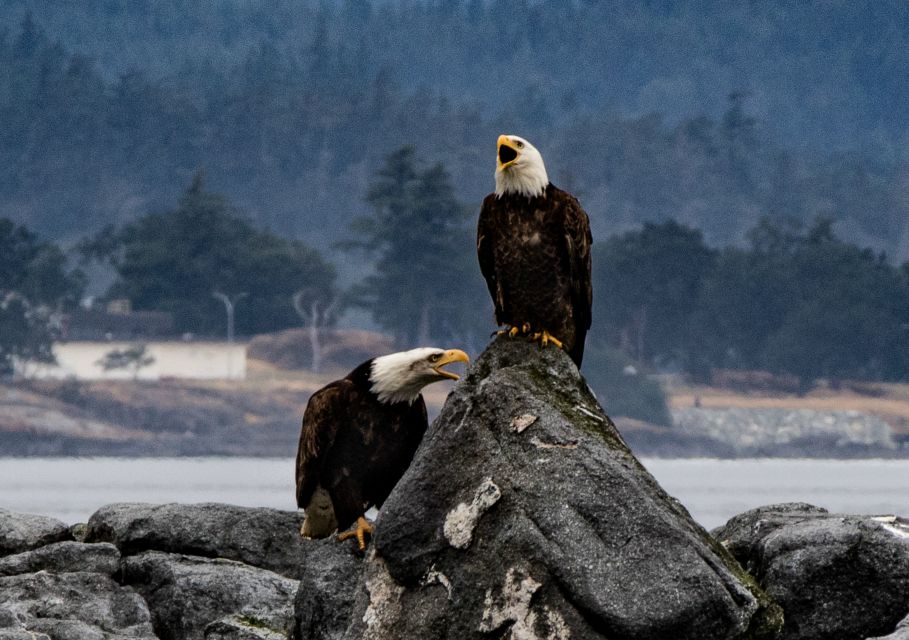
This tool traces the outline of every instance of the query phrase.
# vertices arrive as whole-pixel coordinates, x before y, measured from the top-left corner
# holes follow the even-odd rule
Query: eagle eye
[[[434,363],[438,361],[440,359],[441,355],[442,354],[434,354],[429,356],[429,361]]]
[[[520,141],[516,141],[516,146],[520,149],[522,149],[524,147],[524,143]]]

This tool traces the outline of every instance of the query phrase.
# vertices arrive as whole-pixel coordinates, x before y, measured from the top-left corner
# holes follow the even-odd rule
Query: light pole
[[[225,306],[227,314],[227,340],[228,344],[233,344],[234,336],[234,312],[237,301],[249,294],[245,292],[236,294],[232,297],[220,292],[214,291],[212,295],[223,302]]]

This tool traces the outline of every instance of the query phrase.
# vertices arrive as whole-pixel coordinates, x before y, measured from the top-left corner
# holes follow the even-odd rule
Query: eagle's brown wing
[[[486,282],[495,307],[495,314],[497,323],[502,325],[503,311],[503,302],[496,278],[496,273],[494,261],[493,240],[494,235],[492,227],[494,220],[495,195],[491,194],[485,198],[481,207],[478,224],[477,239],[477,246],[478,258],[481,272]]]
[[[563,191],[564,202],[565,238],[570,273],[572,310],[575,321],[575,343],[569,352],[576,365],[580,368],[583,356],[586,334],[591,325],[592,312],[591,256],[590,251],[592,240],[588,216],[576,198]]]
[[[326,386],[312,395],[304,412],[296,460],[296,497],[298,507],[305,508],[311,499],[316,487],[319,483],[319,475],[322,460],[334,442],[338,427],[338,417],[344,415],[344,407],[348,404],[346,400],[354,391],[354,383],[346,379],[342,379]]]

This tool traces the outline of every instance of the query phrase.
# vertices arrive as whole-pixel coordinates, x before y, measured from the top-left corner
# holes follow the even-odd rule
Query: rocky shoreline
[[[705,631],[703,635],[659,635],[660,611],[637,612],[636,632],[616,635],[610,630],[580,629],[546,606],[546,586],[535,572],[507,573],[501,594],[477,590],[485,606],[482,616],[473,619],[465,593],[473,588],[435,568],[423,573],[415,584],[394,579],[374,548],[363,554],[337,540],[307,541],[297,535],[301,513],[218,504],[179,505],[117,504],[101,507],[87,523],[70,526],[53,519],[0,510],[0,640],[151,639],[247,640],[454,637],[442,635],[383,635],[371,629],[405,613],[401,597],[416,586],[429,590],[451,614],[472,618],[479,638],[498,628],[506,638],[813,638],[909,640],[909,520],[834,514],[807,504],[765,506],[737,516],[711,533],[753,577],[757,585],[781,608],[781,629],[738,633],[733,628]],[[693,578],[686,588],[700,599],[707,586]],[[661,582],[683,568],[673,563],[661,566]],[[656,596],[649,606],[671,609],[672,603]],[[433,606],[410,610],[418,618],[432,613]],[[623,573],[616,577],[634,581],[633,576]]]
[[[115,504],[100,508],[86,523],[72,525],[47,518],[0,511],[0,640],[172,640],[383,639],[511,640],[558,639],[663,640],[762,639],[909,640],[909,522],[894,516],[871,517],[834,514],[806,504],[768,506],[734,517],[724,526],[707,533],[638,463],[567,357],[556,349],[541,352],[516,341],[498,340],[474,365],[431,426],[411,466],[379,513],[376,536],[365,555],[333,538],[315,541],[299,538],[302,513],[218,504],[181,505]]]

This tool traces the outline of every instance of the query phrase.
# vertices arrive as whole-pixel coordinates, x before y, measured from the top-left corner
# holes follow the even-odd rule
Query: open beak
[[[457,380],[461,377],[457,374],[445,370],[441,367],[454,362],[460,362],[469,363],[469,356],[463,351],[456,349],[446,351],[434,365],[433,370],[439,375],[445,378]]]
[[[516,147],[509,137],[503,134],[499,136],[497,143],[497,166],[500,171],[512,165],[518,157],[518,151]]]

